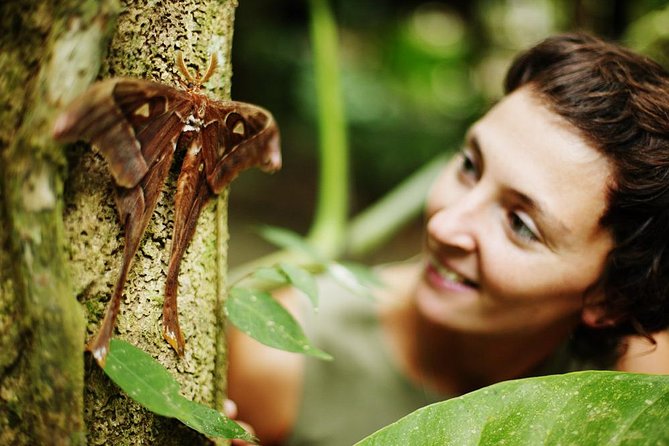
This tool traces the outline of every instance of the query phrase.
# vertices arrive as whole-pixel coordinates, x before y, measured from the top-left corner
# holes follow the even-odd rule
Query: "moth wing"
[[[165,85],[143,80],[120,78],[114,78],[93,84],[87,91],[72,102],[55,122],[53,130],[54,138],[62,142],[72,142],[78,140],[84,140],[96,146],[108,163],[112,175],[117,185],[128,188],[133,187],[139,183],[156,157],[160,147],[165,147],[164,141],[169,141],[176,138],[183,128],[181,120],[174,112],[175,108],[187,106],[187,101],[184,93]]]
[[[192,112],[194,106],[188,95],[184,92],[171,87],[153,82],[133,79],[125,79],[118,82],[113,91],[113,96],[118,108],[130,125],[139,144],[141,153],[147,165],[150,166],[160,157],[164,150],[174,150],[179,136],[184,128],[186,119]]]
[[[273,117],[268,111],[256,106],[239,102],[229,101],[211,103],[205,113],[205,124],[202,129],[202,148],[207,182],[215,194],[219,194],[241,171],[250,167],[257,166],[266,171],[271,172],[277,170],[281,167],[281,158],[278,128]]]
[[[119,216],[125,230],[125,242],[122,266],[104,319],[97,335],[87,347],[99,363],[104,363],[118,312],[128,272],[155,207],[171,165],[178,141],[184,126],[182,116],[186,116],[192,106],[187,97],[169,87],[141,81],[123,80],[110,83],[114,107],[109,107],[107,102],[103,102],[108,109],[122,116],[109,130],[113,133],[124,123],[131,131],[127,132],[138,146],[139,150],[133,153],[132,159],[143,161],[147,168],[143,176],[137,176],[135,185],[122,184],[118,180],[118,173],[124,173],[123,157],[118,155],[119,149],[126,146],[113,144],[119,140],[123,141],[123,137],[115,138],[114,134],[103,134],[92,142],[98,146],[107,160],[118,186],[115,194]]]

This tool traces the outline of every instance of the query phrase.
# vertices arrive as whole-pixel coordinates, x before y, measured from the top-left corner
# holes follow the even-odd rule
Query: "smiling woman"
[[[425,316],[438,323],[463,332],[505,335],[539,336],[547,341],[541,344],[548,351],[552,350],[573,327],[575,316],[581,310],[583,293],[601,274],[606,256],[612,245],[610,232],[598,224],[604,212],[611,169],[605,157],[584,141],[570,125],[545,107],[531,88],[524,87],[507,96],[471,128],[463,152],[454,158],[434,186],[428,200],[427,247],[427,263],[425,279],[419,282],[415,292],[417,306]]]
[[[507,95],[470,129],[461,153],[453,158],[434,185],[427,200],[425,249],[420,259],[378,268],[386,286],[376,292],[377,302],[360,301],[326,282],[322,283],[323,310],[306,321],[316,343],[336,358],[328,363],[268,349],[241,334],[231,333],[230,394],[239,403],[240,417],[254,426],[264,444],[348,445],[421,406],[508,379],[597,368],[669,374],[669,292],[669,261],[665,253],[669,240],[669,94],[669,75],[653,62],[613,44],[583,35],[564,35],[548,39],[518,57],[506,76]],[[292,289],[277,296],[296,312],[300,312]]]

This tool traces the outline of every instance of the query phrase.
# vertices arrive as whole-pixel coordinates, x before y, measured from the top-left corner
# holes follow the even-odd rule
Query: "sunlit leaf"
[[[371,287],[381,287],[385,284],[383,282],[376,272],[371,267],[359,263],[351,262],[340,262],[340,264],[349,270],[356,278],[359,283],[366,286]]]
[[[669,445],[669,376],[656,376],[603,371],[589,371],[503,382],[474,392],[420,409],[359,442],[356,446],[416,445],[546,445],[635,445]]]
[[[190,401],[180,394],[179,385],[166,369],[152,357],[140,349],[124,341],[112,339],[110,345],[110,350],[107,356],[104,371],[120,388],[134,400],[151,411],[162,416],[176,418],[188,426],[209,437],[238,438],[253,442],[253,436],[249,435],[241,426],[210,407]]]
[[[373,298],[370,287],[361,281],[357,275],[352,270],[337,262],[332,262],[327,265],[327,271],[334,280],[340,285],[349,291],[357,295],[371,299]]]
[[[267,292],[242,288],[233,288],[225,304],[226,314],[230,321],[239,329],[263,344],[286,351],[301,353],[328,360],[332,359],[330,355],[312,346],[297,322],[284,307],[280,304]]]
[[[310,300],[314,308],[318,308],[318,289],[316,281],[311,273],[295,265],[283,262],[279,265],[284,274],[286,275],[290,283],[296,288],[303,292]]]
[[[301,252],[307,255],[315,261],[320,263],[323,262],[322,256],[298,234],[292,231],[282,228],[271,226],[261,226],[259,230],[260,235],[268,241],[282,248]]]

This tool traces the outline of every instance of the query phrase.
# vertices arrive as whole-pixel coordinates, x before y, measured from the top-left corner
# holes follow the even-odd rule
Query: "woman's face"
[[[581,138],[570,124],[548,109],[525,87],[507,96],[470,129],[462,152],[451,161],[433,187],[428,199],[427,238],[424,273],[415,294],[418,307],[425,316],[442,325],[461,331],[498,334],[510,333],[534,333],[559,327],[571,327],[582,314],[584,292],[601,275],[606,255],[613,246],[610,233],[598,225],[606,207],[608,185],[612,177],[612,170],[605,157]]]

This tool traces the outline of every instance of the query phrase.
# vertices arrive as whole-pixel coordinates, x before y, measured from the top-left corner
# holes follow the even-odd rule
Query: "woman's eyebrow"
[[[564,237],[570,235],[571,231],[568,226],[564,223],[554,214],[550,212],[544,204],[524,193],[514,189],[509,189],[510,192],[531,212],[540,223],[540,225],[548,228],[552,237]]]
[[[549,211],[546,205],[539,200],[523,192],[510,187],[503,187],[507,192],[511,194],[540,221],[541,225],[548,227],[552,236],[563,237],[571,234],[570,228],[553,213]],[[472,151],[472,155],[478,159],[481,170],[485,160],[485,151],[474,131],[470,130],[466,136],[466,145]]]

